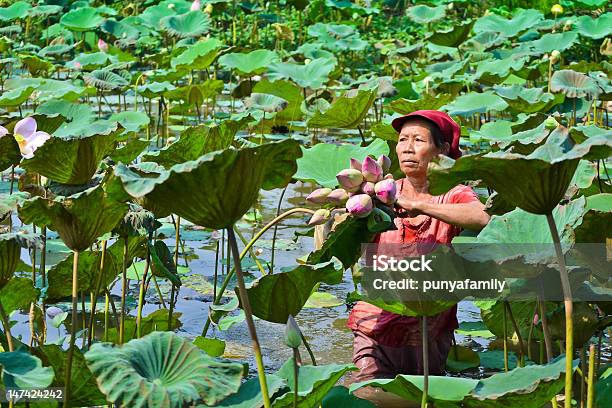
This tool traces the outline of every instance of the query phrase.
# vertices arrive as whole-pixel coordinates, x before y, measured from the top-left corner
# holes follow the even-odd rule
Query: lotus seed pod
[[[381,166],[383,173],[388,171],[391,166],[391,159],[387,156],[383,154],[384,155],[380,155],[377,160],[377,163]]]
[[[382,210],[378,208],[374,208],[368,217],[367,222],[367,227],[370,232],[376,233],[384,231],[388,229],[392,226],[393,222],[391,218],[387,213]]]
[[[374,191],[375,183],[371,182],[363,182],[361,186],[361,190],[364,194],[373,195],[375,194],[375,189]]]
[[[289,315],[285,329],[285,343],[290,347],[294,349],[300,347],[302,343],[301,332],[299,328],[292,315]]]
[[[310,193],[307,197],[306,200],[312,203],[319,204],[324,204],[328,202],[327,200],[327,196],[332,192],[332,188],[319,188]]]
[[[557,128],[559,124],[552,116],[550,116],[544,121],[546,129],[551,130]]]
[[[395,181],[391,179],[385,179],[375,184],[375,190],[376,196],[382,203],[390,205],[396,202],[396,194],[397,193]]]
[[[308,223],[309,226],[319,225],[323,224],[327,222],[331,216],[331,212],[327,209],[320,209],[316,211],[315,212],[311,218]]]
[[[359,160],[352,158],[350,160],[350,168],[361,171],[362,167],[362,162],[359,161]]]
[[[344,169],[336,175],[336,177],[341,187],[349,192],[353,192],[358,191],[363,181],[363,175],[361,171],[354,169]]]
[[[48,308],[47,307],[46,313],[48,317],[53,318],[59,314],[64,312],[63,311],[63,310],[57,307],[52,306]]]
[[[361,171],[363,174],[363,178],[367,181],[375,183],[381,179],[383,171],[381,167],[375,160],[368,156],[363,162]]]
[[[389,173],[385,175],[384,178],[385,179],[393,179],[393,174]]]
[[[356,194],[348,199],[346,206],[347,211],[354,216],[358,218],[363,218],[369,215],[373,208],[373,204],[372,200],[370,196],[366,194]]]
[[[339,206],[345,205],[345,204],[349,197],[349,193],[347,193],[347,191],[342,188],[340,188],[333,190],[327,197],[327,202]]]
[[[558,50],[553,50],[550,56],[551,63],[554,64],[558,62],[560,60],[561,54]]]

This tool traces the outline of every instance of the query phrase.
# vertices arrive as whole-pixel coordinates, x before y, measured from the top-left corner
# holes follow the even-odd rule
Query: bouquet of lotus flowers
[[[388,171],[391,165],[391,160],[385,155],[380,155],[377,160],[368,155],[363,162],[353,158],[350,161],[350,167],[339,172],[336,176],[340,187],[335,189],[327,188],[318,188],[305,199],[312,203],[325,205],[325,207],[316,211],[309,221],[309,225],[318,225],[326,223],[330,218],[332,209],[344,206],[347,212],[355,218],[367,218],[368,229],[372,232],[382,232],[393,227],[393,212],[392,207],[397,198],[396,186],[392,174],[382,175]]]

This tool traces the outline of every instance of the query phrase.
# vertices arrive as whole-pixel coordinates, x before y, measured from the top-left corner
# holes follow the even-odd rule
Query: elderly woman
[[[459,148],[460,128],[445,112],[422,110],[395,119],[391,124],[399,134],[396,151],[401,170],[406,177],[396,181],[398,194],[395,222],[397,229],[379,234],[374,242],[387,244],[434,243],[447,244],[464,229],[480,230],[487,224],[489,217],[474,191],[465,185],[459,185],[442,195],[436,196],[430,195],[427,173],[429,163],[441,153],[455,159],[461,156]],[[351,312],[347,323],[354,333],[353,361],[361,371],[352,380],[359,381],[375,378],[392,378],[399,374],[423,374],[422,351],[419,318],[397,315],[364,302],[358,302]],[[437,315],[427,318],[429,339],[429,370],[431,374],[438,375],[443,373],[447,356],[452,342],[454,329],[458,327],[456,306]]]

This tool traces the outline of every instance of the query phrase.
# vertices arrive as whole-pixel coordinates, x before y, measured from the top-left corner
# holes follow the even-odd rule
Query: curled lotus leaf
[[[288,101],[283,98],[274,95],[262,93],[257,93],[253,92],[245,101],[244,104],[249,109],[255,109],[270,113],[282,111],[284,109],[288,106]]]
[[[551,80],[551,91],[564,93],[567,97],[574,98],[580,98],[587,97],[590,99],[596,99],[601,92],[601,90],[594,79],[582,73],[571,70],[560,70],[553,73]]]
[[[189,38],[198,37],[208,32],[210,28],[211,22],[209,17],[206,13],[196,10],[184,14],[171,16],[162,19],[160,23],[162,29],[168,33],[171,36],[179,38]]]
[[[274,62],[269,65],[267,77],[272,81],[280,79],[287,79],[292,81],[303,88],[319,89],[329,80],[328,76],[336,66],[337,62],[334,58],[318,58],[305,65],[281,62]]]
[[[273,51],[265,49],[259,49],[246,53],[232,53],[226,54],[219,58],[219,64],[224,67],[230,69],[235,69],[244,74],[248,75],[252,75],[264,72],[269,64],[279,59],[278,55]]]
[[[308,121],[307,126],[317,128],[355,128],[360,124],[377,97],[377,90],[359,90],[355,96],[351,97],[345,95],[334,101],[326,111],[322,113],[317,110],[312,118]]]
[[[425,5],[421,4],[415,6],[408,9],[407,14],[408,18],[414,22],[420,24],[428,24],[440,20],[445,17],[445,12],[446,8],[442,5],[436,7],[432,7]]]
[[[154,332],[142,338],[132,340],[120,347],[109,343],[95,343],[85,355],[86,363],[96,377],[99,388],[106,396],[108,400],[121,406],[148,406],[183,407],[189,403],[202,401],[207,405],[213,405],[227,396],[236,392],[240,386],[243,368],[242,364],[217,361],[195,346],[189,341],[171,332]]]
[[[5,234],[0,234],[0,288],[5,286],[8,281],[10,280],[14,273],[20,260],[21,252],[21,248],[24,247],[28,248],[40,246],[40,242],[37,240],[36,236],[22,233],[7,233]]]
[[[84,80],[86,84],[102,90],[114,90],[119,89],[130,84],[128,81],[120,75],[116,73],[109,70],[104,69],[100,69],[92,72],[84,76]]]
[[[5,170],[10,167],[19,163],[22,157],[20,151],[18,144],[12,135],[5,135],[0,137],[0,172]]]
[[[91,31],[101,25],[104,19],[99,13],[97,9],[92,7],[78,7],[61,16],[60,22],[62,25],[72,31],[78,31],[80,32]]]
[[[457,47],[465,41],[468,37],[471,31],[475,21],[469,21],[455,26],[447,30],[441,31],[437,31],[428,36],[427,40],[432,43],[438,45],[450,47]]]

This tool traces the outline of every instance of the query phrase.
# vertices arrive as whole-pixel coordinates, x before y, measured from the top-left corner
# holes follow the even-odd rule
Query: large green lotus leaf
[[[453,345],[450,350],[446,362],[446,367],[447,371],[458,373],[466,370],[475,368],[480,366],[480,359],[478,354],[469,347],[458,345]]]
[[[112,35],[118,39],[128,39],[135,40],[139,37],[140,33],[139,29],[137,27],[127,23],[124,21],[117,21],[113,19],[107,19],[101,26],[101,30]]]
[[[53,137],[46,141],[44,145],[38,148],[34,157],[23,161],[22,167],[30,171],[36,172],[48,178],[61,183],[75,185],[85,184],[92,178],[103,158],[115,150],[117,139],[123,129],[116,125],[107,132],[87,137],[75,137],[71,138]]]
[[[7,284],[0,288],[0,301],[4,309],[4,310],[8,317],[12,312],[16,310],[29,308],[31,302],[37,301],[38,293],[38,289],[33,286],[31,279],[25,278],[13,277]]]
[[[27,16],[28,12],[32,6],[28,3],[24,1],[18,1],[6,7],[0,8],[0,21],[9,22],[17,19],[21,19]]]
[[[491,111],[502,112],[509,106],[502,98],[490,91],[486,91],[482,93],[473,92],[459,96],[452,102],[441,107],[441,109],[447,111],[451,115],[470,116],[476,113],[482,113]]]
[[[552,33],[546,34],[539,39],[531,42],[530,45],[534,51],[541,53],[546,53],[551,52],[554,50],[563,51],[572,47],[579,37],[576,32],[568,31],[570,32],[556,33]]]
[[[316,366],[308,365],[303,365],[299,368],[298,381],[298,407],[317,407],[326,395],[343,375],[349,371],[357,370],[353,364],[329,364]],[[289,387],[290,391],[275,399],[272,406],[276,408],[287,407],[292,407],[295,392],[294,387],[294,365],[293,358],[289,358],[279,370],[276,375],[286,380]]]
[[[273,120],[276,122],[284,122],[300,120],[303,115],[301,111],[300,106],[304,99],[302,95],[301,89],[291,82],[283,80],[279,80],[271,82],[267,79],[263,79],[254,86],[252,90],[254,92],[273,95],[281,97],[289,102],[286,108],[282,111],[277,113]]]
[[[576,242],[585,243],[605,243],[607,238],[612,237],[612,194],[607,193],[603,193],[586,197],[585,213],[581,224],[575,228],[575,234]]]
[[[508,302],[512,312],[512,315],[516,321],[523,338],[528,337],[531,324],[534,319],[535,302],[522,301],[518,302]],[[497,301],[493,306],[487,309],[481,309],[481,318],[488,329],[499,338],[503,338],[504,334],[504,327],[503,325],[505,302],[501,301]],[[509,338],[516,337],[514,327],[510,324],[505,335]],[[534,338],[542,338],[540,329],[536,328],[533,333]],[[507,313],[507,318],[510,319]]]
[[[80,54],[70,61],[66,63],[66,66],[74,69],[77,67],[76,63],[80,64],[80,69],[87,71],[103,67],[107,65],[112,62],[118,62],[113,60],[113,56],[109,54],[102,52],[93,52],[95,53]]]
[[[171,36],[179,38],[189,38],[198,37],[208,32],[212,23],[207,13],[197,10],[180,15],[170,16],[162,19],[159,24],[163,30]]]
[[[317,23],[308,27],[308,34],[311,36],[317,37],[317,43],[331,51],[338,52],[350,50],[355,51],[362,51],[369,43],[359,38],[359,32],[353,27],[342,24],[331,24]]]
[[[150,120],[149,116],[145,113],[140,111],[123,111],[114,114],[110,117],[109,121],[114,121],[118,123],[128,132],[136,132],[142,128],[149,124]]]
[[[349,393],[349,389],[344,386],[335,386],[327,393],[321,404],[322,408],[374,408],[377,406],[365,399],[359,398]]]
[[[87,364],[96,377],[98,385],[109,401],[122,406],[154,406],[181,407],[188,403],[201,400],[208,405],[213,405],[239,389],[243,368],[241,364],[221,362],[214,360],[185,339],[171,332],[154,332],[140,339],[132,340],[120,347],[107,343],[95,343],[85,355]]]
[[[411,317],[426,316],[434,316],[454,306],[457,302],[452,300],[444,301],[441,300],[437,301],[428,300],[418,301],[405,301],[380,298],[376,298],[365,296],[357,292],[350,292],[346,299],[351,302],[363,301],[369,303],[386,311],[399,315]]]
[[[81,350],[75,347],[73,354],[71,377],[71,384],[72,394],[70,398],[72,406],[82,406],[103,405],[107,403],[105,398],[98,388],[94,376],[87,366]],[[60,346],[52,344],[47,344],[41,347],[37,347],[33,349],[33,353],[43,361],[43,365],[53,367],[55,374],[51,387],[65,387],[65,373],[66,367],[67,351],[63,350]]]
[[[442,93],[435,96],[428,94],[423,95],[419,100],[409,100],[401,98],[393,101],[390,103],[390,107],[396,112],[402,114],[408,114],[417,110],[425,109],[430,110],[436,110],[454,100],[453,95]]]
[[[612,366],[608,365],[604,366],[605,369],[597,381],[595,385],[595,406],[598,408],[602,408],[609,407],[612,403]]]
[[[377,92],[373,90],[360,91],[354,97],[342,96],[332,103],[328,110],[322,113],[317,110],[312,118],[307,122],[307,126],[311,128],[356,128],[362,123],[363,119],[367,114],[377,96]]]
[[[564,93],[567,97],[574,98],[580,98],[587,97],[590,99],[596,99],[601,92],[601,90],[594,79],[583,74],[572,70],[560,70],[554,72],[550,81],[551,91]]]
[[[71,31],[92,31],[102,24],[104,19],[98,12],[97,8],[87,7],[80,7],[70,11],[62,16],[60,19],[60,23]]]
[[[5,135],[4,137],[0,137],[0,173],[10,167],[19,163],[21,159],[21,155],[20,151],[19,146],[16,141],[12,135]]]
[[[548,137],[546,142],[527,156],[503,151],[465,156],[456,161],[444,159],[430,172],[429,177],[432,194],[441,194],[463,181],[480,179],[487,185],[503,195],[505,200],[529,212],[537,214],[548,214],[555,208],[564,195],[581,158],[587,159],[595,155],[609,154],[612,142],[603,135],[591,138],[581,144],[573,145],[569,142],[567,129],[559,127]]]
[[[338,145],[329,143],[321,143],[317,144],[311,148],[302,148],[303,156],[297,161],[298,169],[293,178],[303,181],[312,181],[324,187],[332,188],[338,185],[336,175],[342,170],[350,167],[350,159],[353,158],[362,161],[369,155],[376,157],[382,154],[389,155],[389,148],[386,142],[380,139],[376,139],[366,147],[362,147],[352,144],[346,144]]]
[[[329,80],[328,76],[336,66],[337,60],[328,58],[319,58],[313,60],[306,65],[295,64],[291,63],[275,62],[269,64],[267,76],[271,81],[275,81],[279,79],[287,79],[292,81],[303,88],[320,89]]]
[[[12,194],[4,193],[0,193],[0,222],[4,220],[10,212],[17,210],[16,208],[29,198],[30,194],[26,192],[16,192]]]
[[[420,24],[426,24],[434,22],[440,20],[445,17],[445,13],[446,7],[442,5],[435,7],[430,7],[426,5],[417,5],[408,9],[407,14],[408,18],[414,22]]]
[[[251,283],[247,288],[247,293],[250,301],[253,314],[261,319],[276,323],[286,323],[289,315],[295,316],[299,313],[311,294],[313,289],[317,283],[322,282],[329,284],[339,284],[342,280],[343,268],[340,262],[336,260],[315,265],[299,265],[290,271],[266,275]]]
[[[579,17],[576,22],[576,27],[580,35],[591,38],[596,39],[604,38],[605,37],[612,33],[612,13],[608,12],[608,13],[603,14],[596,18],[593,18],[587,15]]]
[[[494,89],[497,94],[503,97],[508,104],[510,109],[515,112],[528,114],[538,112],[544,112],[548,111],[554,106],[564,101],[563,94],[558,94],[554,95],[550,93],[546,92],[539,88],[526,88],[520,85],[513,85],[509,86],[495,86]]]
[[[435,376],[429,375],[428,396],[429,401],[433,401],[436,407],[444,408],[461,407],[463,401],[466,397],[478,384],[478,380],[466,378]],[[411,375],[398,375],[392,379],[375,379],[351,384],[349,391],[352,393],[359,389],[367,386],[376,387],[392,393],[401,397],[408,401],[421,402],[423,385],[423,376]]]
[[[250,148],[230,149],[208,153],[197,160],[175,165],[167,171],[162,172],[157,178],[145,178],[124,166],[118,165],[114,174],[120,178],[127,193],[136,198],[145,197],[160,209],[174,213],[195,224],[216,229],[226,228],[242,217],[254,203],[261,187],[267,190],[286,186],[297,169],[296,159],[302,156],[299,145],[295,140],[283,140]]]
[[[0,106],[4,107],[11,106],[18,106],[24,103],[30,96],[36,88],[33,86],[24,86],[9,90],[5,90],[0,97]]]
[[[188,70],[203,70],[209,67],[213,62],[217,56],[222,44],[217,38],[211,38],[211,39],[200,41],[188,47],[187,49],[177,56],[172,58],[171,63],[172,68],[179,70],[183,69]]]
[[[84,251],[100,236],[112,230],[123,217],[127,211],[128,205],[111,200],[100,185],[68,197],[58,197],[54,200],[37,197],[24,202],[19,211],[20,218],[26,223],[33,223],[40,226],[47,226],[52,230],[57,231],[60,237],[69,248],[74,251]]]
[[[236,69],[240,74],[247,75],[253,75],[261,73],[265,71],[269,64],[279,59],[278,55],[273,51],[265,49],[260,49],[245,53],[232,53],[226,54],[219,58],[219,64],[224,67],[230,69]]]
[[[226,149],[230,146],[237,132],[248,122],[248,117],[243,120],[238,121],[230,120],[226,120],[219,124],[210,126],[206,125],[201,125],[189,128],[182,132],[180,138],[172,144],[156,153],[149,154],[144,156],[142,160],[155,162],[167,168],[169,168],[177,164],[197,159],[203,155],[213,151]]]
[[[110,91],[111,90],[117,90],[129,85],[129,82],[122,76],[112,71],[105,69],[98,69],[84,75],[83,78],[85,83],[98,89]]]
[[[139,21],[141,21],[145,25],[158,30],[160,26],[160,22],[163,18],[177,14],[177,10],[174,8],[169,8],[164,4],[147,7],[138,17]]]
[[[484,32],[492,32],[499,33],[506,37],[513,37],[523,31],[532,27],[538,23],[544,18],[541,12],[533,9],[518,9],[510,20],[496,14],[491,14],[482,17],[477,20],[474,26],[474,32],[478,34]]]
[[[432,43],[438,45],[450,47],[457,47],[465,41],[468,37],[471,31],[475,21],[469,21],[458,25],[454,25],[454,26],[447,30],[441,31],[437,31],[432,34],[425,39]]]
[[[273,95],[263,93],[259,93],[253,92],[250,96],[245,99],[244,104],[247,109],[251,109],[258,110],[265,112],[272,113],[281,111],[288,106],[288,101],[280,97]]]
[[[2,368],[2,379],[5,387],[28,389],[37,388],[43,388],[47,387],[51,384],[54,377],[54,370],[50,367],[43,367],[40,359],[22,350],[10,352],[4,352],[0,353],[0,365]]]
[[[263,396],[261,392],[261,388],[258,378],[251,378],[242,384],[238,392],[226,398],[217,405],[218,407],[233,408],[254,408],[263,406]],[[286,386],[285,380],[277,375],[271,374],[266,374],[266,380],[268,391],[268,395],[271,396]]]
[[[158,97],[168,91],[173,91],[176,87],[169,82],[153,82],[144,85],[138,86],[137,91],[138,94],[146,98],[151,99]]]
[[[564,387],[565,375],[565,357],[561,356],[545,365],[532,365],[524,367],[520,367],[506,373],[499,373],[485,379],[480,380],[464,401],[466,407],[475,408],[484,408],[504,406],[518,406],[528,408],[537,408],[541,407],[551,400]],[[577,368],[579,359],[573,361],[573,371]]]
[[[8,233],[10,234],[0,234],[0,287],[3,287],[13,275],[19,262],[21,253],[21,246],[18,240],[18,234]]]
[[[479,62],[474,78],[483,83],[490,85],[500,83],[514,72],[521,70],[528,61],[528,57],[522,57],[510,56],[503,59],[493,59]]]

